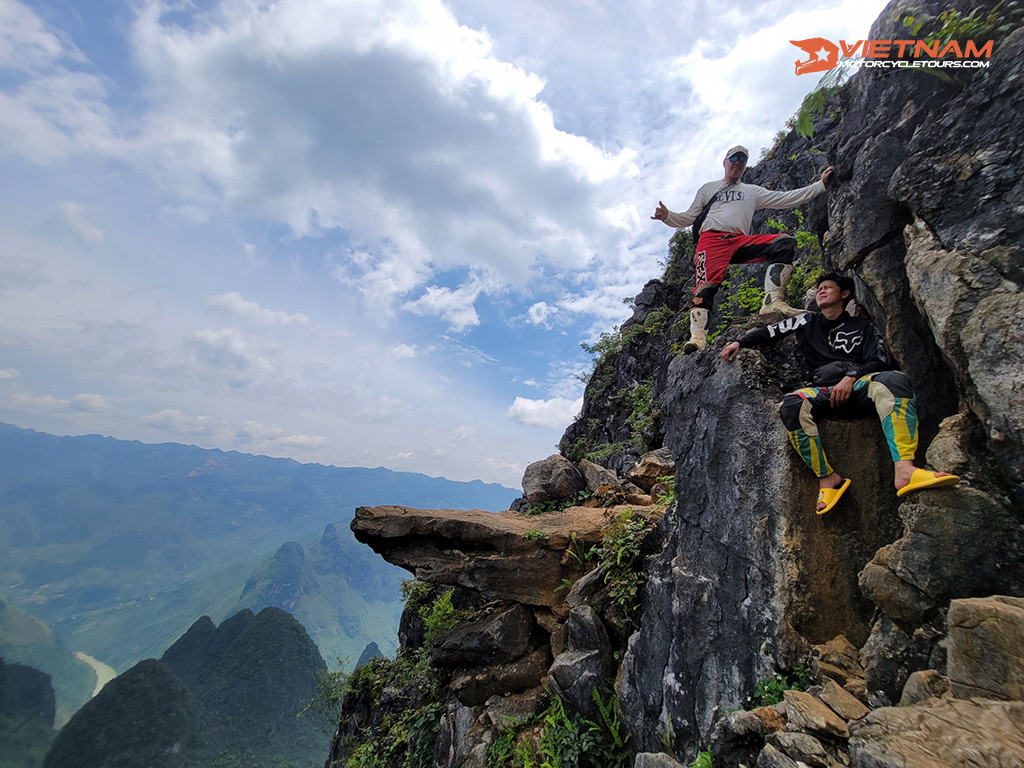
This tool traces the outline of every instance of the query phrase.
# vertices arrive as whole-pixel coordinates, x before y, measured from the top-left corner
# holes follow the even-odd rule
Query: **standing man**
[[[853,279],[832,273],[819,278],[815,299],[821,312],[810,312],[750,331],[724,348],[719,357],[732,362],[740,349],[758,346],[794,332],[799,336],[813,385],[785,395],[780,408],[780,415],[792,446],[820,480],[816,514],[825,514],[835,505],[851,483],[833,470],[824,452],[815,419],[823,415],[833,415],[843,418],[862,418],[877,413],[894,463],[894,483],[898,497],[919,489],[950,486],[959,483],[958,476],[917,468],[913,462],[918,444],[916,400],[911,384],[905,374],[893,369],[877,327],[867,318],[850,316],[844,309],[854,295]]]
[[[690,207],[684,212],[672,212],[661,201],[651,218],[677,228],[690,226],[703,216],[695,246],[696,275],[693,304],[690,314],[690,338],[684,347],[684,355],[706,348],[709,315],[714,299],[730,263],[771,262],[765,276],[765,299],[760,313],[780,312],[790,317],[803,312],[786,304],[784,297],[785,287],[792,273],[796,239],[789,234],[749,235],[754,212],[759,209],[796,207],[822,194],[835,167],[825,167],[818,182],[797,190],[779,192],[740,182],[750,154],[744,146],[735,146],[729,149],[723,162],[725,174],[723,180],[709,182],[700,187]]]

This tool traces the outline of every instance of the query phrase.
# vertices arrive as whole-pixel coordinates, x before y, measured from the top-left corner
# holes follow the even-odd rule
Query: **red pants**
[[[710,230],[701,233],[695,251],[695,286],[693,291],[696,295],[704,283],[720,284],[724,279],[729,265],[733,263],[751,263],[767,260],[771,243],[781,237],[790,238],[793,236],[784,233],[757,235],[748,235]]]

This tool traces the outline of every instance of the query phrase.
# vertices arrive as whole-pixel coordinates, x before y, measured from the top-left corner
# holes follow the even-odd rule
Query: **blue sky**
[[[0,420],[57,434],[96,433],[147,442],[173,441],[348,466],[375,466],[518,486],[527,463],[550,455],[577,410],[590,360],[580,347],[629,317],[624,301],[660,272],[671,231],[648,218],[658,200],[683,209],[700,183],[718,177],[723,150],[742,142],[758,156],[817,81],[793,74],[793,61],[803,56],[790,39],[862,39],[884,3],[831,0],[802,5],[738,3],[440,0],[89,0],[0,0],[0,354]]]

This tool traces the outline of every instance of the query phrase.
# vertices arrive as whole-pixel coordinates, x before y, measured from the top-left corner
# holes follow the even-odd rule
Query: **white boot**
[[[765,276],[764,286],[765,296],[763,305],[758,314],[766,314],[777,312],[787,316],[792,316],[803,314],[806,310],[791,307],[785,301],[785,288],[792,275],[794,269],[792,264],[773,263],[768,266]]]
[[[706,309],[695,307],[690,310],[689,318],[690,324],[690,337],[683,348],[683,354],[689,354],[705,349],[707,345],[707,328],[709,315],[709,311]]]

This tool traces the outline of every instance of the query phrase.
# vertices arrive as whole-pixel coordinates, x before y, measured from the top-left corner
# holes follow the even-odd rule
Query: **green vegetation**
[[[442,709],[442,689],[440,675],[429,663],[425,649],[404,650],[396,659],[375,658],[342,680],[341,698],[357,697],[367,703],[371,710],[379,711],[383,700],[405,705],[384,713],[380,720],[368,728],[359,745],[355,746],[345,763],[345,768],[426,768],[430,766],[433,747],[439,728]]]
[[[609,513],[607,521],[601,532],[601,542],[588,553],[604,567],[604,581],[609,587],[609,602],[624,613],[632,627],[639,622],[640,610],[639,592],[646,578],[640,567],[641,545],[651,526],[648,521],[631,510],[624,509]]]
[[[797,240],[797,256],[794,263],[794,270],[786,290],[786,301],[793,306],[802,306],[806,292],[812,288],[823,273],[823,255],[818,237],[805,227],[806,216],[798,209],[793,209],[792,214],[797,220],[797,226],[790,232]],[[776,219],[769,219],[767,223],[770,228],[776,231],[788,231],[786,225]]]
[[[548,539],[548,534],[543,531],[536,529],[531,529],[524,532],[523,537],[531,541],[540,541]]]
[[[1001,1],[986,12],[982,7],[976,7],[965,15],[955,8],[950,8],[943,11],[936,17],[916,9],[910,9],[902,18],[903,25],[910,29],[911,34],[917,36],[923,33],[928,41],[937,41],[947,43],[953,40],[961,41],[974,40],[979,46],[990,39],[1004,36],[1020,25],[1024,12],[1016,1],[1007,3]]]
[[[436,597],[429,605],[423,606],[419,609],[419,614],[425,625],[425,644],[427,648],[431,647],[436,639],[471,617],[469,612],[456,609],[451,601],[455,590],[448,589]]]
[[[823,115],[828,100],[840,90],[840,86],[823,86],[805,96],[796,114],[793,128],[801,136],[807,139],[813,138],[815,121]],[[832,115],[833,119],[838,115]]]
[[[437,593],[434,587],[424,582],[408,580],[401,584],[407,610],[415,612],[423,622],[425,629],[425,644],[418,648],[402,648],[394,659],[375,657],[349,674],[335,673],[327,679],[322,697],[329,701],[353,706],[360,701],[360,709],[374,713],[373,722],[367,726],[358,743],[352,745],[344,768],[426,768],[430,766],[443,708],[443,679],[441,673],[429,663],[429,652],[438,637],[471,617],[471,613],[456,609],[452,601],[454,590],[448,589]]]
[[[689,764],[688,768],[712,768],[712,763],[710,751],[703,751],[698,753],[697,757]]]
[[[675,501],[675,475],[671,475],[657,478],[658,483],[666,486],[667,492],[663,495],[658,496],[656,502],[658,505],[667,506],[671,504]]]
[[[53,729],[55,711],[53,689],[48,675],[37,669],[22,664],[7,664],[0,657],[0,768],[39,768],[56,735]]]
[[[593,494],[588,490],[585,489],[578,492],[573,498],[565,500],[552,500],[544,502],[540,502],[532,505],[523,510],[523,514],[530,515],[535,515],[559,511],[582,504]]]
[[[803,665],[798,665],[789,674],[776,673],[771,677],[757,683],[752,700],[756,706],[769,706],[783,701],[783,692],[787,690],[796,690],[801,691],[805,690],[813,684],[813,673],[810,667]]]
[[[758,280],[752,277],[744,281],[735,283],[740,273],[738,266],[731,266],[722,284],[720,295],[725,295],[716,308],[718,323],[713,331],[708,334],[708,342],[713,343],[720,333],[742,315],[748,315],[758,311],[764,300],[764,292]]]
[[[644,326],[632,326],[625,332],[621,329],[611,332],[602,333],[598,340],[592,346],[581,342],[580,347],[594,358],[595,371],[606,360],[610,360],[619,354],[624,348],[645,331]]]
[[[514,723],[491,744],[486,753],[486,768],[629,768],[633,757],[629,744],[629,736],[621,722],[618,700],[611,691],[605,696],[595,687],[592,692],[596,710],[594,718],[587,718],[567,711],[563,702],[556,696],[551,696],[548,708],[526,723]]]

